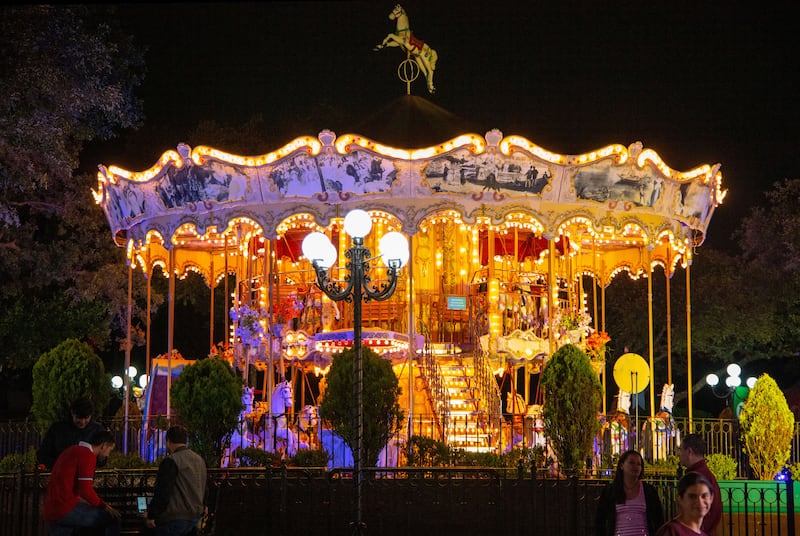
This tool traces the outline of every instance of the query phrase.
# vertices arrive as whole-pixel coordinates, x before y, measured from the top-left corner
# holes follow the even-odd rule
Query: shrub
[[[51,423],[69,417],[69,405],[79,397],[88,397],[93,404],[95,416],[101,415],[108,403],[111,393],[110,379],[104,370],[103,362],[95,353],[90,346],[75,339],[68,339],[63,342],[39,358],[33,368],[33,383],[32,388],[33,402],[32,411],[39,425],[46,429]]]
[[[669,455],[665,460],[656,460],[649,464],[646,471],[648,473],[652,476],[655,475],[663,475],[676,476],[680,460],[677,455]],[[615,468],[618,461],[618,455],[614,461],[614,465],[608,467],[613,467]]]
[[[397,377],[393,370],[390,362],[368,348],[362,348],[362,404],[363,428],[361,461],[364,466],[373,466],[377,465],[379,455],[391,436],[400,429],[403,419],[403,413],[397,401],[401,391]],[[357,431],[354,425],[355,420],[353,397],[354,390],[353,385],[355,352],[352,348],[335,355],[327,377],[327,385],[320,407],[320,417],[329,422],[338,435],[342,437],[355,454],[357,444]]]
[[[748,455],[751,467],[756,478],[762,480],[770,480],[782,470],[790,455],[792,438],[794,431],[794,417],[783,394],[773,379],[764,373],[757,381],[745,402],[739,417],[745,449]]]
[[[458,466],[490,467],[501,468],[506,466],[502,456],[491,452],[474,452],[457,449],[453,451],[453,465]]]
[[[294,457],[292,457],[289,463],[297,467],[326,467],[330,457],[327,452],[322,449],[300,449]]]
[[[280,453],[268,452],[255,447],[240,448],[234,450],[234,455],[239,461],[239,467],[276,467],[280,464],[282,457]]]
[[[562,470],[569,476],[577,475],[585,466],[585,460],[591,456],[594,439],[601,427],[597,417],[602,395],[602,388],[598,375],[593,369],[589,357],[579,348],[572,344],[566,344],[556,351],[549,360],[541,375],[541,384],[544,390],[545,402],[543,409],[544,433],[549,438]]]
[[[179,419],[188,431],[190,443],[193,449],[204,458],[209,467],[219,467],[225,446],[238,422],[238,417],[242,407],[241,399],[242,381],[233,371],[228,363],[220,359],[206,359],[186,366],[172,385],[170,392],[172,405]]]
[[[161,460],[157,460],[152,463],[149,463],[141,459],[139,455],[135,453],[128,453],[127,455],[120,451],[114,450],[110,455],[107,463],[104,468],[111,469],[137,469],[142,468],[157,467]]]
[[[449,465],[451,454],[450,448],[442,442],[431,438],[420,436],[412,436],[409,442],[407,458],[407,465],[413,467],[441,467]]]
[[[29,472],[34,470],[36,466],[36,451],[35,447],[31,447],[24,454],[20,453],[16,453],[10,454],[0,459],[0,473],[9,473],[19,471],[21,466],[25,471]]]
[[[736,478],[737,474],[738,464],[735,459],[730,456],[720,453],[717,453],[706,456],[706,461],[709,469],[717,480],[731,480]]]

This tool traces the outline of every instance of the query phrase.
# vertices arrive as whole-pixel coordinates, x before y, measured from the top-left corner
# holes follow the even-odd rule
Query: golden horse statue
[[[427,80],[427,88],[430,93],[435,93],[433,78],[438,56],[437,52],[423,41],[414,36],[410,28],[408,16],[400,4],[396,4],[389,15],[389,19],[397,22],[395,33],[389,33],[380,44],[375,47],[376,51],[386,47],[399,47],[405,50],[412,57]]]

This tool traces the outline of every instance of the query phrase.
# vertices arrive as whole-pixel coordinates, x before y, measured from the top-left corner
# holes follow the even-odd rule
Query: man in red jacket
[[[58,457],[51,473],[43,508],[43,518],[50,524],[50,535],[71,535],[75,527],[105,527],[105,536],[116,536],[120,534],[120,513],[97,496],[94,487],[94,474],[98,458],[107,458],[115,446],[115,440],[112,434],[104,429],[93,435],[88,442],[82,441],[76,445],[70,446]]]

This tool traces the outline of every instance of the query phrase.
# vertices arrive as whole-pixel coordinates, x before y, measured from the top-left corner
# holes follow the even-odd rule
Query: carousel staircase
[[[449,394],[449,402],[444,430],[447,443],[452,448],[475,452],[486,452],[493,451],[492,438],[488,408],[476,381],[475,366],[472,357],[458,354],[439,356],[437,359],[443,384]]]

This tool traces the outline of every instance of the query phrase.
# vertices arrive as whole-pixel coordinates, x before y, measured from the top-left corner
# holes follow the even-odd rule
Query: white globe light
[[[111,378],[111,384],[113,388],[118,389],[122,387],[123,385],[123,380],[121,376],[117,375],[116,375]]]
[[[719,382],[719,377],[715,374],[711,373],[706,376],[706,380],[707,384],[713,387],[717,385]]]
[[[146,374],[142,374],[139,378],[139,385],[143,390],[148,384],[149,379]]]
[[[379,246],[379,250],[382,256],[383,262],[388,266],[392,263],[399,261],[399,266],[394,266],[401,269],[408,262],[409,254],[408,240],[402,233],[396,232],[388,232],[380,239]]]
[[[336,249],[325,234],[318,232],[311,232],[303,239],[302,246],[303,255],[311,262],[316,262],[318,266],[324,269],[328,269],[334,264],[336,257]]]
[[[354,238],[363,238],[369,233],[372,227],[372,221],[370,216],[366,211],[359,209],[351,210],[345,217],[344,222],[344,229],[348,235]]]
[[[736,377],[740,376],[741,372],[741,367],[737,364],[733,363],[733,364],[728,365],[726,370],[729,376]]]
[[[741,378],[738,376],[730,376],[726,378],[726,385],[731,388],[739,386],[741,383]]]
[[[753,389],[756,384],[757,380],[757,378],[753,377],[749,377],[746,382],[746,386],[747,384],[748,388]]]
[[[130,379],[134,378],[137,374],[138,372],[135,366],[130,366],[127,373]]]

